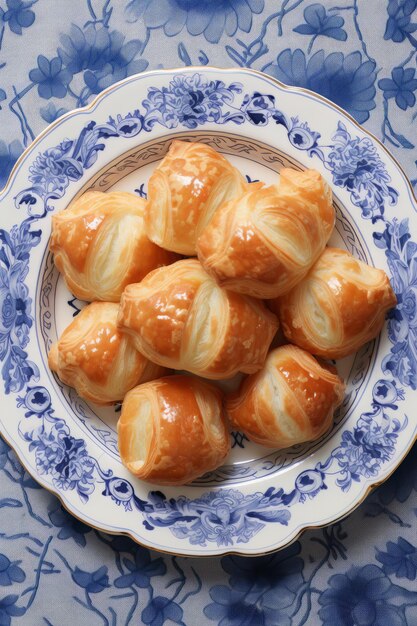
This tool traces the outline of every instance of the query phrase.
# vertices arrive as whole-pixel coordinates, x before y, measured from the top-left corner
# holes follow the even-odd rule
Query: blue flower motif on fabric
[[[278,611],[281,603],[278,596],[273,592],[267,592],[263,595],[260,602],[255,604],[251,602],[246,601],[244,593],[238,590],[232,589],[224,585],[216,585],[210,589],[210,597],[213,602],[204,608],[204,614],[209,620],[217,622],[219,625],[238,626],[245,624],[251,625],[274,626],[281,624],[287,626],[291,623],[284,608],[282,612]]]
[[[8,453],[10,452],[10,448],[2,438],[0,438],[0,469],[4,468],[8,461]]]
[[[144,624],[152,626],[158,626],[166,623],[167,622],[178,624],[184,626],[186,625],[182,622],[183,610],[178,603],[164,596],[155,596],[144,609],[141,615],[143,625]]]
[[[29,77],[32,82],[38,85],[38,93],[40,97],[47,99],[52,97],[63,98],[67,95],[68,86],[72,78],[72,74],[66,69],[62,68],[62,60],[58,57],[48,60],[44,55],[39,55],[37,59],[38,67],[29,71]]]
[[[132,74],[144,71],[149,64],[145,59],[137,58],[143,48],[144,42],[136,39],[126,42],[123,34],[116,30],[110,30],[104,19],[102,23],[86,24],[83,29],[72,23],[68,34],[62,34],[60,38],[62,46],[57,49],[57,56],[49,60],[44,55],[39,55],[37,59],[38,67],[33,69],[29,73],[29,78],[33,85],[37,85],[39,96],[45,99],[53,97],[62,98],[66,96],[68,92],[77,99],[77,106],[85,105],[91,94],[96,94],[115,82],[123,79]],[[81,72],[84,84],[78,96],[70,87],[74,78]],[[26,89],[25,93],[31,88],[30,84]]]
[[[281,595],[285,595],[288,599],[288,606],[293,602],[295,593],[304,581],[302,574],[304,562],[300,555],[300,544],[296,542],[278,553],[264,556],[254,559],[249,557],[233,556],[226,556],[221,561],[222,568],[230,575],[230,584],[232,588],[246,593],[256,597],[260,591],[269,589],[274,590]]]
[[[394,574],[398,578],[405,578],[409,580],[415,580],[417,573],[417,548],[402,537],[399,537],[397,542],[388,541],[386,545],[386,552],[377,550],[376,558],[382,565],[382,569],[387,576]]]
[[[57,535],[60,540],[73,539],[77,545],[84,547],[86,544],[86,540],[85,535],[91,532],[92,528],[88,526],[68,513],[61,505],[58,500],[54,500],[52,507],[49,508],[48,516],[50,520],[55,527],[60,528],[58,535]]]
[[[68,34],[62,34],[60,38],[62,47],[58,48],[59,56],[67,70],[73,75],[83,72],[85,87],[80,96],[79,103],[83,104],[90,93],[98,93],[116,81],[121,80],[132,74],[144,71],[149,64],[146,60],[136,58],[142,50],[143,42],[136,39],[125,42],[125,36],[117,30],[111,30],[104,25],[89,24],[83,30],[73,23]]]
[[[99,593],[109,586],[108,566],[102,566],[97,570],[90,573],[81,569],[76,567],[72,573],[72,579],[76,584],[84,589],[89,593]]]
[[[373,564],[360,567],[351,567],[346,574],[338,574],[331,576],[328,582],[329,588],[319,595],[319,603],[322,607],[319,612],[323,626],[335,626],[336,622],[339,626],[348,626],[359,623],[371,626],[407,626],[408,622],[404,614],[404,607],[417,604],[417,593],[405,589],[393,584],[379,567]]]
[[[315,39],[319,35],[335,39],[341,41],[346,41],[347,37],[346,31],[342,27],[344,24],[344,19],[340,16],[327,13],[325,7],[321,4],[317,3],[308,6],[304,11],[304,15],[305,23],[293,28],[294,32],[301,34],[313,36],[312,43]],[[311,50],[312,42],[309,47],[309,51]]]
[[[377,246],[385,250],[392,277],[392,284],[398,300],[397,307],[389,313],[388,330],[388,336],[393,345],[391,353],[383,359],[383,368],[385,372],[389,373],[402,384],[417,390],[417,244],[411,240],[408,219],[400,221],[394,218],[392,222],[387,221],[383,233],[374,233],[374,240]]]
[[[25,580],[26,576],[23,570],[19,567],[20,561],[11,562],[5,554],[0,554],[0,586],[10,586],[15,583],[19,583]]]
[[[140,588],[147,588],[151,587],[151,578],[155,576],[163,576],[166,572],[166,566],[162,558],[151,559],[151,556],[148,550],[139,546],[136,551],[134,557],[134,561],[128,558],[124,558],[124,565],[130,572],[122,575],[115,579],[114,584],[116,588],[125,588],[134,585]]]
[[[291,621],[292,608],[296,605],[297,597],[304,583],[303,570],[304,562],[298,555],[300,551],[300,545],[297,541],[289,547],[273,555],[256,558],[237,557],[233,556],[223,558],[221,562],[223,569],[230,575],[229,582],[230,587],[223,585],[217,585],[211,588],[210,596],[213,601],[204,608],[204,613],[207,618],[220,624],[230,624],[230,626],[239,626],[243,624],[260,624],[271,626],[278,624],[289,625]]]
[[[109,29],[104,26],[89,25],[82,29],[73,23],[68,34],[62,34],[60,38],[62,47],[58,48],[58,54],[65,68],[73,75],[84,72],[83,76],[86,84],[94,82],[97,87],[100,85],[102,89],[108,86],[106,79],[113,72],[113,82],[120,80],[131,74],[143,71],[147,66],[147,61],[135,59],[142,47],[142,42],[136,39],[125,42],[125,36],[118,31]]]
[[[48,124],[53,122],[64,114],[67,113],[67,109],[61,107],[57,109],[53,102],[49,102],[47,106],[41,108],[40,111],[42,117]]]
[[[10,626],[12,617],[18,617],[24,615],[26,611],[26,607],[19,607],[15,605],[19,599],[19,595],[11,594],[13,595],[8,595],[0,599],[0,623],[5,626]]]
[[[407,39],[411,34],[417,30],[417,22],[412,22],[413,14],[417,7],[417,0],[389,0],[387,8],[388,18],[384,35],[384,40],[391,40],[395,42],[400,43]]]
[[[35,4],[37,0],[6,0],[7,10],[5,11],[0,8],[0,20],[8,24],[11,31],[16,34],[22,35],[22,28],[28,28],[35,22],[35,14],[30,8]]]
[[[135,22],[141,19],[147,27],[152,29],[163,27],[166,35],[170,37],[178,35],[185,27],[189,34],[196,36],[203,34],[206,40],[212,43],[217,43],[225,32],[228,36],[232,36],[239,30],[250,32],[252,25],[252,15],[261,13],[264,8],[264,0],[213,0],[209,2],[205,0],[130,0],[126,7],[126,17],[129,22]]]
[[[415,78],[415,69],[411,68],[395,67],[391,73],[391,79],[387,79],[387,78],[379,80],[378,85],[383,91],[385,99],[395,98],[396,103],[402,110],[406,110],[409,107],[413,107],[416,101],[414,93],[417,89],[417,78]]]
[[[307,60],[303,50],[299,49],[293,51],[286,49],[279,54],[275,63],[271,63],[264,68],[266,72],[286,84],[308,88],[328,98],[349,112],[360,123],[365,122],[369,117],[371,110],[375,108],[375,94],[376,66],[375,62],[368,60],[363,61],[361,53],[357,51],[344,56],[342,52],[334,52],[326,56],[323,50],[317,52]]]

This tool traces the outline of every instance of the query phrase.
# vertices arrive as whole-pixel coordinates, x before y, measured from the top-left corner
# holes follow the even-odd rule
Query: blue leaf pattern
[[[287,119],[267,94],[245,94],[230,74],[229,84],[203,83],[197,74],[140,96],[141,111],[86,129],[78,141],[69,140],[35,160],[25,193],[16,200],[29,219],[10,232],[1,231],[0,276],[0,351],[5,357],[2,375],[6,392],[18,394],[29,428],[26,433],[39,467],[66,489],[75,490],[82,502],[101,481],[110,503],[132,509],[132,515],[147,507],[146,521],[156,532],[174,532],[186,541],[229,544],[248,537],[262,525],[285,524],[292,505],[311,502],[326,485],[327,476],[335,472],[343,489],[375,472],[391,454],[401,426],[394,421],[404,388],[417,389],[417,245],[412,223],[395,219],[396,194],[371,142],[354,137],[341,125],[333,131],[332,146],[324,146],[318,131],[296,117]],[[387,257],[399,303],[389,320],[390,352],[384,363],[384,377],[375,384],[371,411],[359,417],[355,431],[343,434],[342,442],[325,467],[314,467],[300,474],[292,492],[259,494],[264,505],[241,504],[233,490],[218,501],[210,517],[203,515],[204,494],[198,508],[185,498],[174,508],[160,492],[150,492],[146,503],[138,500],[128,482],[101,473],[82,441],[70,436],[55,415],[48,391],[40,385],[36,363],[31,363],[26,349],[34,310],[25,286],[29,258],[42,235],[36,221],[96,159],[109,140],[147,132],[155,124],[168,128],[201,128],[207,121],[228,125],[230,131],[245,118],[255,125],[279,125],[293,146],[325,164],[335,186],[348,191],[359,213],[373,224],[375,244]],[[0,529],[0,625],[64,624],[68,614],[71,623],[126,625],[204,624],[270,626],[325,625],[411,626],[417,622],[417,550],[414,531],[417,507],[417,463],[412,452],[392,477],[343,523],[305,533],[300,541],[274,555],[252,558],[232,556],[202,561],[157,555],[127,539],[101,534],[70,515],[28,476],[6,443],[0,440],[0,456],[2,525]],[[83,106],[108,85],[141,70],[180,65],[246,66],[265,71],[279,80],[313,90],[336,102],[380,137],[398,157],[416,186],[417,180],[414,127],[417,117],[417,0],[381,0],[378,13],[359,0],[296,0],[273,3],[257,0],[78,0],[66,6],[67,16],[37,0],[0,0],[0,188],[4,185],[19,155],[40,130],[76,106]],[[57,175],[52,184],[44,177],[53,164]],[[138,184],[137,193],[145,198],[146,188]],[[235,433],[236,447],[245,441]]]

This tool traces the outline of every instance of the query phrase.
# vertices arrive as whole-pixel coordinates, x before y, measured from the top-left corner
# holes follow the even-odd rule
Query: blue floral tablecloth
[[[169,624],[239,626],[292,626],[323,624],[327,626],[417,626],[417,460],[415,447],[394,475],[345,520],[322,530],[307,531],[300,540],[277,554],[253,559],[230,556],[220,559],[186,559],[152,553],[127,539],[99,533],[71,517],[53,496],[41,488],[27,475],[8,446],[0,438],[0,626],[12,624],[33,626]],[[342,106],[386,144],[403,166],[415,186],[417,182],[417,103],[417,0],[228,0],[0,0],[0,188],[5,182],[16,158],[44,127],[68,110],[88,103],[93,96],[117,80],[146,69],[189,65],[244,66],[264,71],[286,83],[314,89]],[[412,278],[409,320],[416,322],[417,275]],[[415,390],[417,382],[416,362],[410,361],[410,379]]]

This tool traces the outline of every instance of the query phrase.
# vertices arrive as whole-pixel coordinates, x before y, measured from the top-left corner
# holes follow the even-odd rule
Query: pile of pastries
[[[65,384],[73,386],[81,397],[100,405],[123,401],[118,427],[119,450],[124,465],[139,478],[161,484],[184,484],[222,464],[230,449],[229,429],[238,429],[259,444],[278,449],[320,437],[331,427],[334,411],[344,397],[344,384],[333,365],[322,359],[340,359],[352,353],[380,333],[387,311],[397,303],[386,273],[361,262],[344,250],[326,247],[336,221],[331,189],[317,170],[281,169],[278,185],[248,184],[239,171],[208,145],[174,140],[167,154],[150,177],[147,201],[129,193],[88,191],[61,212],[53,216],[50,246],[56,265],[74,296],[90,303],[76,317],[49,351],[49,366]],[[225,395],[213,381],[231,378],[239,372],[246,374],[239,390]],[[288,343],[269,349],[279,327]]]

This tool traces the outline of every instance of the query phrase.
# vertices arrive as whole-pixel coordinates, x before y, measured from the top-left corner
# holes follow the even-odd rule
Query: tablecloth
[[[93,530],[68,514],[55,498],[27,475],[11,449],[0,439],[0,626],[137,625],[297,626],[322,624],[326,626],[417,626],[417,460],[415,447],[394,475],[345,520],[326,528],[307,531],[298,541],[276,554],[255,558],[236,557],[189,559],[153,553],[124,537],[110,536]],[[16,158],[44,127],[68,110],[88,103],[100,90],[133,73],[155,68],[207,64],[223,67],[244,66],[261,70],[289,84],[312,88],[342,106],[384,142],[403,166],[415,187],[417,183],[416,114],[417,0],[128,0],[0,0],[0,188],[5,182]],[[410,319],[416,319],[417,278],[411,286]],[[410,361],[410,379],[415,389],[417,363]]]

